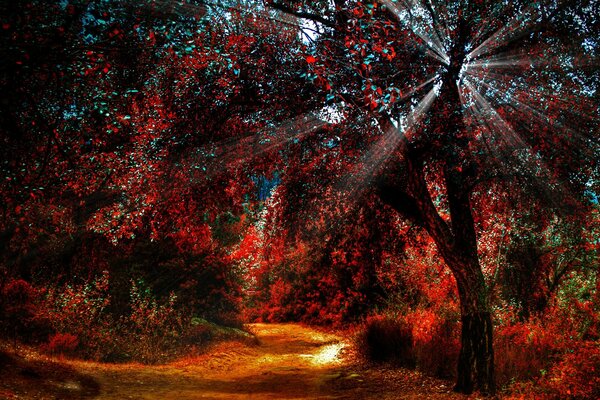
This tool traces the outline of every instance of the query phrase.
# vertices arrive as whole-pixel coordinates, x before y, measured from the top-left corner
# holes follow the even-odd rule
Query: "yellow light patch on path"
[[[252,324],[247,327],[258,337],[259,345],[250,345],[233,342],[226,342],[216,345],[208,354],[184,359],[166,365],[154,366],[135,364],[108,364],[78,361],[60,361],[57,365],[74,372],[71,377],[48,376],[46,387],[54,391],[46,396],[40,394],[39,385],[42,378],[36,378],[36,385],[21,385],[29,394],[20,389],[19,399],[74,399],[119,400],[126,399],[147,400],[244,399],[267,400],[308,399],[362,399],[366,400],[417,399],[466,399],[461,396],[449,392],[450,383],[425,377],[414,371],[379,368],[362,369],[349,358],[351,343],[339,336],[296,324]]]

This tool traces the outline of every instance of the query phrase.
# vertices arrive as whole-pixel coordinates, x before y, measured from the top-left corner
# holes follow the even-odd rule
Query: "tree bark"
[[[469,394],[476,390],[485,395],[494,395],[496,390],[494,370],[493,327],[491,314],[487,300],[487,292],[482,272],[477,259],[472,258],[468,265],[450,261],[452,264],[451,269],[456,279],[459,293],[461,312],[461,343],[457,371],[457,380],[454,391]]]
[[[379,196],[386,203],[407,218],[425,228],[434,240],[439,252],[455,278],[459,294],[462,321],[461,338],[461,347],[457,371],[457,382],[454,390],[461,393],[470,393],[474,390],[479,390],[482,394],[495,395],[494,358],[492,342],[493,330],[491,315],[487,298],[487,289],[477,254],[477,244],[473,220],[468,195],[459,190],[455,179],[446,181],[447,189],[449,193],[452,225],[451,229],[437,212],[426,187],[422,167],[419,163],[408,162],[409,166],[406,172],[413,176],[409,180],[409,195],[405,189],[392,185],[380,185]]]
[[[406,176],[402,184],[387,181],[379,186],[379,198],[408,219],[422,226],[432,237],[440,253],[456,280],[459,294],[462,321],[461,344],[455,391],[463,393],[470,393],[474,390],[478,390],[483,394],[495,395],[494,358],[492,342],[493,336],[493,329],[486,284],[479,261],[477,249],[477,239],[470,198],[470,167],[457,142],[465,129],[462,119],[461,105],[455,81],[451,80],[442,94],[440,101],[451,106],[449,111],[450,119],[446,133],[437,152],[433,157],[442,162],[451,223],[446,222],[439,214],[433,202],[425,180],[423,156],[413,149],[405,139],[400,144],[403,155],[402,170],[398,173]]]
[[[493,378],[494,373],[493,368],[492,325],[491,314],[487,312],[471,314],[462,316],[461,349],[459,357],[457,375],[457,382],[453,390],[462,393],[471,393],[475,388],[485,395],[495,393],[495,384]]]

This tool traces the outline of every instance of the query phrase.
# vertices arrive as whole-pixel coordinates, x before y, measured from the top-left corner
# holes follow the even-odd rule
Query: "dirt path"
[[[427,378],[415,372],[404,370],[368,369],[350,364],[351,355],[350,346],[345,339],[335,335],[323,333],[296,324],[254,324],[249,327],[259,339],[259,345],[249,346],[237,343],[223,343],[208,354],[163,366],[117,365],[72,361],[65,364],[86,380],[76,379],[62,380],[56,377],[52,383],[62,395],[45,396],[41,393],[31,397],[19,396],[14,398],[68,398],[173,400],[204,399],[333,399],[465,399],[450,392],[448,382]],[[95,388],[92,392],[83,382],[94,381]]]

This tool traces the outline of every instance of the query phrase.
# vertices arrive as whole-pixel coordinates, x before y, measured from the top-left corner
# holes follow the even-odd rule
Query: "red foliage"
[[[544,385],[550,389],[556,398],[567,397],[573,399],[587,399],[591,400],[600,398],[600,344],[597,342],[585,342],[578,345],[578,347],[566,353],[559,363],[553,366],[549,373]]]
[[[446,378],[453,377],[456,375],[456,365],[460,348],[460,331],[459,316],[457,312],[439,310],[435,311],[431,310],[418,310],[407,315],[407,319],[413,326],[414,343],[417,366],[420,370],[433,375]]]
[[[560,350],[562,338],[552,328],[544,326],[540,320],[533,320],[526,322],[518,322],[511,325],[501,326],[496,329],[495,340],[496,360],[495,358],[497,379],[499,385],[505,385],[512,381],[523,381],[529,379],[537,378],[549,368],[555,356]]]
[[[41,308],[40,303],[42,292],[34,288],[31,284],[24,280],[20,279],[10,279],[4,286],[0,292],[0,322],[3,327],[5,335],[16,337],[26,341],[42,339],[49,330],[48,321]]]
[[[75,335],[68,333],[57,333],[51,336],[47,344],[42,347],[46,351],[54,355],[74,355],[76,349],[79,344],[79,339]]]

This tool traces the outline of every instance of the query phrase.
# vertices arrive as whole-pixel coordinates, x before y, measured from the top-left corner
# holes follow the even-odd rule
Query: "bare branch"
[[[294,16],[298,18],[310,20],[332,28],[336,25],[332,21],[317,14],[312,13],[303,11],[299,11],[295,10],[288,6],[274,2],[270,4],[270,7],[286,14]]]

